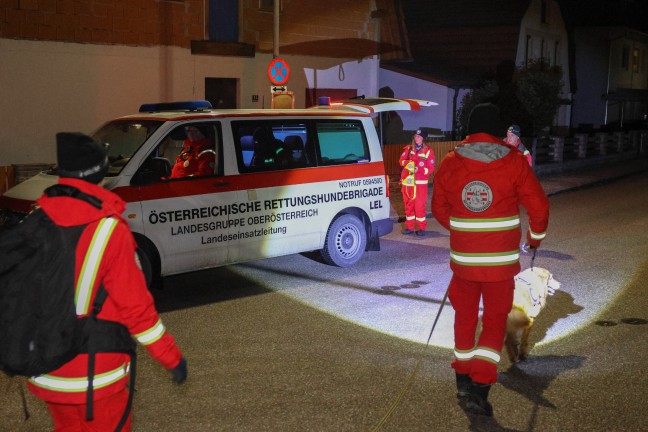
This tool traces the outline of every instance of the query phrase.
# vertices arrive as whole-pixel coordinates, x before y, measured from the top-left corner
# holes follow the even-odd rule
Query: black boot
[[[492,416],[493,412],[492,405],[487,400],[491,385],[487,384],[481,384],[473,382],[470,388],[470,395],[466,405],[466,410],[471,413],[481,415]]]
[[[471,378],[466,374],[456,374],[457,398],[461,401],[467,401],[470,395],[470,389],[472,382]]]

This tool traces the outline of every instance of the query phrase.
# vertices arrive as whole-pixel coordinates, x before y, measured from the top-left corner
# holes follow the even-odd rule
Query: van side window
[[[303,121],[286,119],[282,120],[263,121],[257,120],[231,122],[239,170],[240,173],[257,172],[300,168],[314,166],[314,153],[308,150],[305,144],[309,142],[307,123]]]
[[[349,121],[332,121],[318,121],[316,125],[317,139],[319,147],[320,161],[320,165],[336,165],[369,162],[370,158],[367,140],[361,122]]]

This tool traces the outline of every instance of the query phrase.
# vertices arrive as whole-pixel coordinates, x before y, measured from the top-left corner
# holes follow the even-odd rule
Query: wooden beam
[[[255,57],[255,45],[235,42],[224,42],[201,40],[191,40],[191,54],[196,55],[232,56],[237,57]]]

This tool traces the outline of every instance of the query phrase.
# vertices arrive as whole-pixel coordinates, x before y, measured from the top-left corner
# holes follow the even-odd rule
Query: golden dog
[[[561,284],[553,278],[553,274],[546,269],[538,267],[534,267],[524,270],[515,276],[515,286],[513,306],[508,318],[505,345],[508,356],[512,363],[525,360],[528,356],[529,347],[528,339],[534,320],[545,306],[547,297],[554,294]]]

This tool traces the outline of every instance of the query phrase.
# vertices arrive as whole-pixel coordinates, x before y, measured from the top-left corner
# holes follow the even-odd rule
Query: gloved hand
[[[183,384],[187,378],[188,372],[187,363],[186,358],[182,357],[179,363],[175,368],[171,369],[172,381],[176,384]]]
[[[523,252],[528,253],[529,253],[535,250],[536,248],[536,247],[529,245],[526,242],[522,244],[521,248]]]

